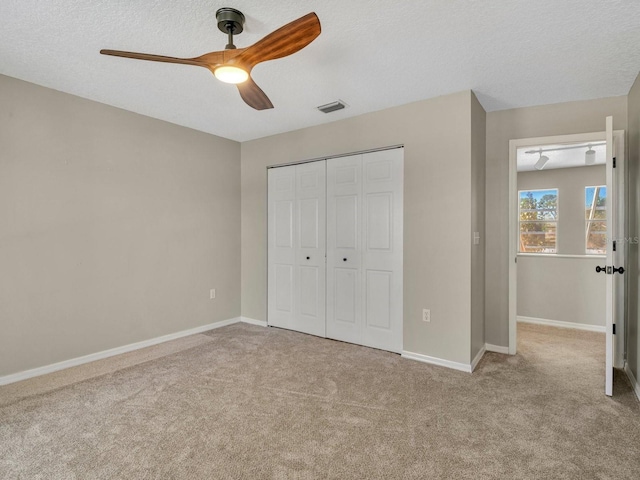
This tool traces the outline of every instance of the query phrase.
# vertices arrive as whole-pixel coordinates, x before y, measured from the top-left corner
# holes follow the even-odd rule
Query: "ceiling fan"
[[[211,52],[194,58],[180,58],[140,53],[103,49],[100,54],[144,60],[200,66],[209,69],[219,80],[236,85],[243,100],[254,109],[261,110],[273,108],[273,104],[251,77],[251,70],[259,63],[288,56],[300,50],[312,42],[321,32],[320,22],[316,14],[312,12],[279,28],[247,48],[237,48],[233,43],[233,36],[242,32],[245,20],[244,15],[236,9],[225,7],[218,10],[216,14],[219,29],[228,35],[228,43],[224,50]]]

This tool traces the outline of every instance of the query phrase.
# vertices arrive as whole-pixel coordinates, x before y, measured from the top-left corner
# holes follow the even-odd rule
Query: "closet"
[[[403,292],[403,148],[390,149],[268,169],[268,321],[269,325],[396,352],[402,352]]]

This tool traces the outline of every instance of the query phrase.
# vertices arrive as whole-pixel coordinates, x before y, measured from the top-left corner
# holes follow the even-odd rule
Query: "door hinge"
[[[613,168],[616,168],[616,157],[613,157]]]
[[[616,251],[617,246],[617,242],[615,241],[613,241],[613,251]]]
[[[615,323],[612,325],[613,327],[612,331],[614,336],[616,333],[616,325]]]

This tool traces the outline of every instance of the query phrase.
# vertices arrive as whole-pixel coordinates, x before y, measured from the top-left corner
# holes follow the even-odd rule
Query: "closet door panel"
[[[335,233],[334,249],[347,250],[354,251],[358,250],[358,214],[359,196],[350,194],[337,196],[333,199],[335,216],[335,223],[333,226]]]
[[[359,273],[356,269],[336,268],[333,271],[334,275],[333,280],[334,281],[332,309],[333,320],[337,323],[348,323],[355,327],[357,320],[356,312],[359,311],[356,300],[359,296],[358,294],[359,280]]]
[[[385,271],[378,271],[367,269],[366,274],[367,277],[365,282],[366,288],[366,321],[367,327],[385,330],[391,335],[391,321],[392,317],[391,306],[391,300],[392,294],[391,287],[393,279],[393,272]]]
[[[325,265],[326,245],[326,162],[319,161],[295,166],[296,172],[296,223],[295,232],[297,248],[295,250],[296,274],[295,292],[296,304],[294,329],[302,332],[325,337],[326,333],[326,269]]]
[[[363,289],[365,316],[363,332],[363,345],[399,352],[402,350],[403,298],[403,217],[403,148],[363,154],[363,236],[364,242],[362,255],[363,269]]]
[[[288,265],[274,265],[275,274],[274,289],[275,298],[274,305],[275,311],[291,315],[293,312],[293,268]]]
[[[327,160],[327,337],[354,343],[362,343],[362,282],[361,273],[362,237],[361,233],[362,155]]]
[[[320,228],[319,221],[320,208],[318,198],[312,198],[308,199],[303,199],[299,201],[299,217],[300,239],[300,249],[317,249],[319,245],[319,232]]]
[[[314,266],[305,266],[303,265],[299,267],[299,281],[300,291],[299,298],[300,314],[306,317],[310,317],[316,319],[319,317],[320,310],[320,300],[318,292],[320,287],[319,282],[319,268]]]
[[[388,192],[382,193],[373,193],[366,196],[366,203],[367,219],[366,223],[367,227],[366,232],[366,245],[368,251],[383,251],[390,252],[392,249],[393,199],[393,194]]]
[[[289,167],[268,170],[268,321],[269,325],[291,329],[294,322],[295,300],[294,286],[296,282],[295,261],[295,212],[296,208],[295,195],[295,168]]]
[[[289,249],[293,248],[293,214],[294,202],[291,200],[282,200],[274,202],[275,218],[275,228],[274,232],[275,238],[275,247],[280,248],[285,248]]]

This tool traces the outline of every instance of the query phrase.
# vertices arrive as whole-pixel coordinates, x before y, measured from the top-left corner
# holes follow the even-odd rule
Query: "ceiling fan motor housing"
[[[234,35],[240,34],[243,30],[243,26],[245,22],[245,16],[239,11],[229,7],[224,7],[217,10],[216,15],[219,30],[226,34],[231,33]]]

